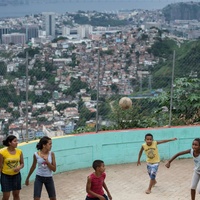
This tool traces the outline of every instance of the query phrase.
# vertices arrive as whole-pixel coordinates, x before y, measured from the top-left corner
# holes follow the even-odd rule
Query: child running
[[[199,194],[200,192],[200,184],[197,189],[197,185],[198,185],[200,178],[200,138],[197,138],[193,140],[192,144],[192,148],[184,151],[182,151],[176,154],[169,160],[165,166],[168,168],[170,168],[170,166],[171,162],[179,156],[190,153],[192,156],[194,161],[194,165],[195,165],[192,179],[191,188],[191,200],[195,200],[196,189],[196,187]]]
[[[40,139],[40,140],[36,147],[39,151],[34,153],[33,158],[33,162],[27,177],[25,183],[28,187],[29,183],[29,179],[31,175],[35,169],[37,163],[38,167],[36,172],[36,176],[34,184],[34,200],[40,200],[41,196],[42,189],[43,183],[45,186],[50,200],[56,200],[56,195],[54,183],[52,176],[52,171],[55,172],[56,170],[56,165],[55,156],[53,152],[51,152],[52,145],[52,141],[50,137],[45,136]]]
[[[152,187],[157,183],[156,178],[157,173],[160,161],[160,155],[159,157],[158,149],[157,145],[168,142],[172,141],[177,140],[176,138],[168,139],[169,140],[154,141],[153,139],[153,135],[149,133],[145,135],[145,142],[142,146],[139,152],[137,164],[138,165],[136,166],[141,165],[140,159],[142,155],[144,149],[147,158],[146,159],[147,165],[147,169],[150,179],[149,186],[147,190],[146,191],[145,190],[146,194],[150,194],[151,192]]]
[[[112,200],[112,197],[106,185],[105,180],[106,176],[105,171],[105,166],[103,161],[101,160],[95,160],[93,163],[93,168],[95,171],[91,174],[88,176],[86,185],[86,189],[87,195],[85,200],[108,200],[108,198],[109,196],[109,200]],[[107,195],[104,192],[103,187],[106,191],[107,193]],[[106,196],[108,195],[108,197]]]

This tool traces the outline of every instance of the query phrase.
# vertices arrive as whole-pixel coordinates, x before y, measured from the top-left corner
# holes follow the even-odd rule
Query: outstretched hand
[[[170,163],[168,161],[165,166],[168,168],[170,168]]]
[[[27,187],[29,185],[29,181],[30,180],[26,179],[25,184]]]
[[[141,165],[141,162],[139,160],[137,163],[137,166]]]
[[[112,200],[112,196],[109,194],[108,193],[109,200]]]
[[[172,138],[172,142],[173,141],[177,140],[177,138]]]

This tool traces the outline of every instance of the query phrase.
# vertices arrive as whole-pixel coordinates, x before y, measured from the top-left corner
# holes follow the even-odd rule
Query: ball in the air
[[[122,97],[119,102],[119,107],[120,105],[121,109],[125,110],[131,108],[132,106],[132,100],[130,98],[126,97]]]

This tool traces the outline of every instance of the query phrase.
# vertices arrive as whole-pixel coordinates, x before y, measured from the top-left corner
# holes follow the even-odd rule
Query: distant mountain
[[[176,20],[176,19],[183,20],[192,20],[197,19],[195,20],[200,20],[200,2],[194,2],[190,1],[192,2],[183,2],[170,4],[163,8],[163,13],[167,21]]]

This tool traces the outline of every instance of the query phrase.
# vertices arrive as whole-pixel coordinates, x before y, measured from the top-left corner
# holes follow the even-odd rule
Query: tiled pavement
[[[137,166],[136,163],[107,166],[106,167],[106,175],[107,173],[106,183],[109,189],[114,200],[146,200],[144,199],[153,200],[190,200],[190,184],[193,171],[193,159],[182,159],[173,161],[170,170],[165,167],[165,162],[161,162],[160,165],[157,178],[157,185],[153,189],[151,194],[145,194],[149,181],[149,179],[146,170],[146,164],[143,162],[141,166]],[[86,178],[93,170],[92,168],[86,168],[88,169],[83,169],[71,171],[54,175],[54,179],[56,187],[57,196],[57,200],[84,200],[86,194],[85,190]],[[31,200],[33,191],[33,182],[28,187],[24,186],[21,191],[21,200]],[[45,188],[43,188],[43,192],[41,200],[48,200]],[[200,199],[200,195],[198,193],[196,199]]]

